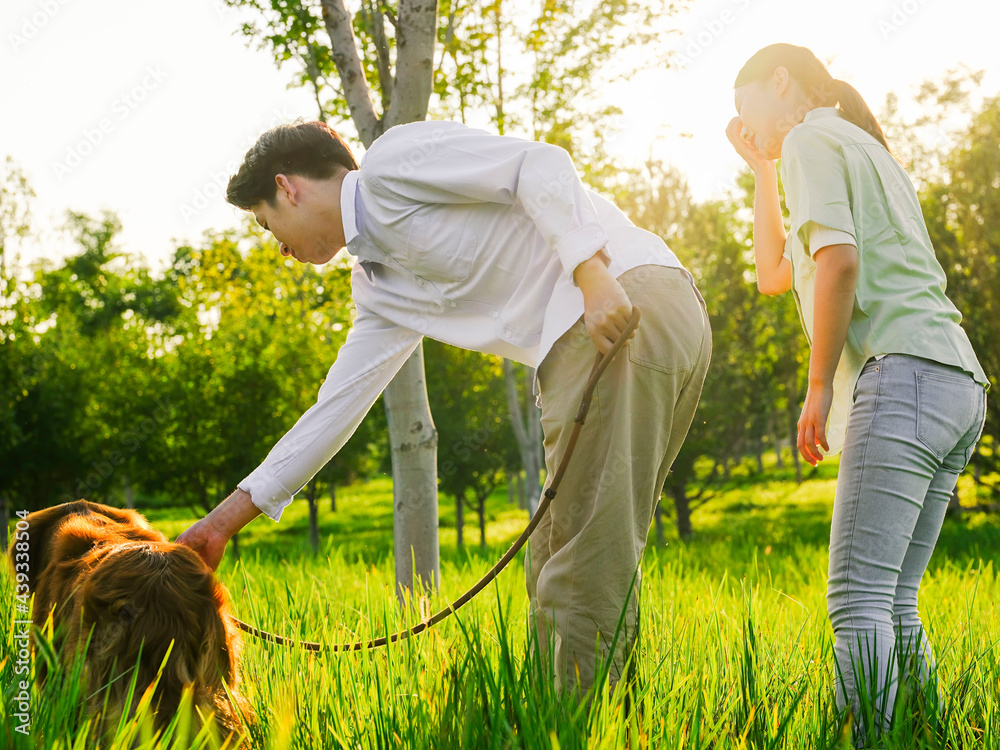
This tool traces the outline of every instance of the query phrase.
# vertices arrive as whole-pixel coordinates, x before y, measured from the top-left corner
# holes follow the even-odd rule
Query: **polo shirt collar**
[[[840,111],[835,107],[819,107],[811,110],[806,114],[803,120],[805,122],[814,119],[820,119],[834,117],[840,117]]]
[[[360,174],[359,170],[350,170],[344,178],[340,198],[345,240],[349,245],[359,234],[356,215],[356,201],[357,185]]]

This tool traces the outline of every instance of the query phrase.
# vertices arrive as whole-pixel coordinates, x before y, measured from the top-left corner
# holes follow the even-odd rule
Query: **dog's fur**
[[[29,586],[34,595],[33,623],[41,629],[52,615],[56,642],[67,665],[86,647],[85,662],[90,711],[97,712],[107,705],[104,715],[105,726],[113,727],[121,715],[135,668],[138,672],[132,709],[155,678],[173,640],[173,646],[153,696],[156,728],[163,728],[176,712],[185,686],[193,686],[194,703],[203,713],[214,712],[220,729],[241,732],[240,713],[246,721],[253,721],[253,713],[237,691],[240,638],[227,613],[227,592],[201,558],[187,546],[171,543],[138,513],[81,500],[28,514]],[[235,706],[226,693],[226,687],[235,698]]]

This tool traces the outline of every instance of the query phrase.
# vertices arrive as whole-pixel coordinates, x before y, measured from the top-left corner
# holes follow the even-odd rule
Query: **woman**
[[[811,347],[808,391],[799,421],[798,450],[814,466],[825,454],[843,449],[833,510],[829,566],[828,609],[836,640],[838,706],[851,706],[862,738],[884,732],[890,721],[897,688],[897,663],[905,675],[912,659],[918,680],[933,679],[932,651],[917,611],[917,590],[941,528],[948,500],[982,433],[989,383],[961,326],[961,315],[945,295],[945,275],[935,257],[912,183],[888,149],[881,127],[856,89],[833,77],[809,49],[778,43],[757,52],[740,71],[734,86],[737,115],[729,124],[726,135],[755,174],[754,248],[759,290],[769,295],[792,291]],[[791,230],[786,239],[779,203],[775,159],[780,159]]]

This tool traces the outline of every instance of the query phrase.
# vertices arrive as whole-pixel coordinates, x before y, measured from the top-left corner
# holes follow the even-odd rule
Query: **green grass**
[[[832,635],[826,615],[825,589],[829,525],[836,466],[825,466],[799,487],[785,469],[754,478],[741,471],[693,516],[696,539],[680,544],[667,519],[666,546],[649,545],[644,567],[637,711],[625,712],[621,696],[598,692],[589,711],[554,694],[544,666],[527,657],[526,599],[522,565],[514,562],[492,587],[454,617],[418,638],[372,653],[318,656],[246,640],[243,690],[261,717],[249,745],[262,748],[387,747],[430,748],[620,748],[822,748],[847,747],[843,720],[834,707]],[[239,564],[227,557],[220,569],[237,616],[270,630],[305,639],[336,643],[378,635],[418,620],[420,614],[396,607],[391,550],[391,487],[384,479],[339,492],[337,513],[321,508],[323,551],[314,557],[306,544],[307,503],[295,501],[279,524],[259,518],[241,534]],[[905,693],[885,748],[1000,748],[1000,583],[997,578],[1000,522],[994,515],[972,514],[947,521],[922,589],[921,610],[936,650],[943,704]],[[19,747],[92,747],[95,731],[80,708],[80,675],[69,673],[32,690],[32,740],[12,734],[12,639],[8,634],[0,648],[4,709],[0,747],[13,737]],[[454,506],[442,505],[442,591],[421,605],[436,608],[458,595],[479,577],[523,527],[527,515],[507,504],[504,490],[489,500],[488,549],[480,551],[474,515],[467,513],[466,551],[455,550]],[[212,737],[191,738],[178,720],[164,738],[142,737],[141,726],[125,727],[104,747],[216,747]],[[172,538],[193,521],[184,510],[150,510],[148,518]],[[0,575],[0,607],[13,612],[11,577]]]

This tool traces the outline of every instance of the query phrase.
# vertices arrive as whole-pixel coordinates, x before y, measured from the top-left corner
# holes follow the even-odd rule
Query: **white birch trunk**
[[[439,556],[436,457],[437,435],[428,407],[421,345],[410,357],[384,394],[390,433],[390,442],[394,481],[393,488],[394,539],[397,594],[402,603],[415,585],[429,589],[435,587],[440,579]]]
[[[506,388],[506,396],[514,433],[519,449],[525,473],[525,490],[527,497],[529,514],[533,516],[540,500],[541,489],[540,478],[543,458],[542,453],[541,414],[532,397],[531,389],[534,373],[533,368],[526,368],[525,378],[527,395],[523,413],[517,386],[515,367],[513,363],[505,359],[503,363],[503,370]]]
[[[436,436],[426,395],[422,347],[418,347],[384,392],[389,427],[393,469],[394,503],[394,528],[397,592],[402,601],[414,583],[414,574],[424,586],[435,586],[440,578],[437,515],[437,495]],[[400,0],[395,24],[396,60],[394,78],[389,79],[387,46],[381,43],[377,68],[381,83],[384,117],[380,119],[376,113],[353,31],[352,18],[343,0],[322,0],[323,19],[331,41],[332,56],[353,121],[366,148],[385,130],[397,124],[421,120],[426,117],[433,79],[433,55],[436,39],[437,0]],[[380,19],[376,24],[376,34],[382,37],[384,30]],[[376,3],[369,10],[376,13],[382,7]]]

